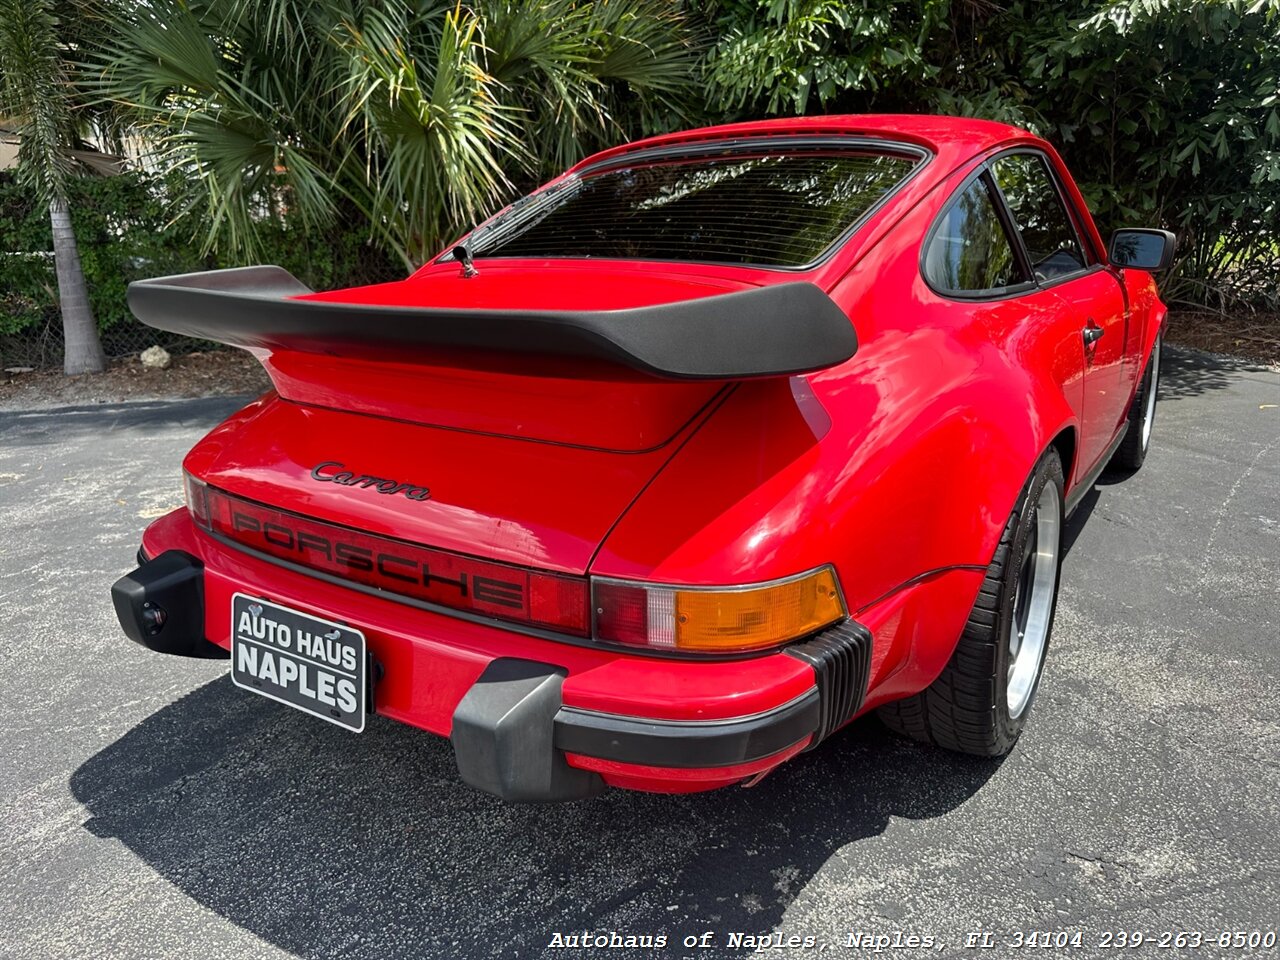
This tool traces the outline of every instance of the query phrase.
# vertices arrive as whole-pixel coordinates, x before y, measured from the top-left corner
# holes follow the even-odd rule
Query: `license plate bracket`
[[[354,628],[260,598],[236,592],[231,600],[231,678],[235,685],[357,733],[364,731],[371,674],[365,636]]]

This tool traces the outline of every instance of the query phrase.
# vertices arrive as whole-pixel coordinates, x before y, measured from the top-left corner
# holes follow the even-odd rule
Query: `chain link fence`
[[[52,310],[39,322],[17,333],[0,335],[0,371],[14,368],[38,370],[60,368],[63,362],[63,332],[60,314]],[[104,351],[109,360],[137,355],[150,346],[159,345],[174,356],[193,352],[227,349],[220,344],[156,330],[132,320],[116,322],[100,334]]]

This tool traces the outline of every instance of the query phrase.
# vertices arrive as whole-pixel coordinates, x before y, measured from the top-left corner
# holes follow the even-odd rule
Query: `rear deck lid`
[[[599,542],[674,451],[678,442],[634,454],[482,434],[299,405],[267,397],[208,436],[187,458],[186,470],[212,486],[249,501],[360,532],[510,564],[574,574],[584,573]],[[279,541],[292,544],[288,533],[280,532]],[[299,562],[303,563],[304,545],[298,543]]]
[[[631,453],[664,445],[718,392],[722,382],[660,378],[599,359],[471,349],[432,351],[412,359],[392,353],[373,357],[353,356],[351,352],[271,351],[262,357],[281,395],[298,402],[461,430]],[[627,269],[617,265],[489,264],[476,278],[462,279],[455,263],[432,266],[405,281],[303,296],[306,301],[390,307],[424,303],[441,310],[514,310],[534,304],[543,311],[629,310],[754,289],[754,283],[663,270]]]

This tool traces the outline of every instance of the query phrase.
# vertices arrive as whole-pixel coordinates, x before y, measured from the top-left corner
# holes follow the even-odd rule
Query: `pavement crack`
[[[1212,550],[1231,504],[1245,480],[1251,476],[1265,455],[1275,448],[1279,440],[1272,440],[1260,449],[1251,462],[1233,483],[1217,512],[1216,519],[1202,554],[1201,572],[1197,586],[1198,594],[1207,585],[1211,561]]]

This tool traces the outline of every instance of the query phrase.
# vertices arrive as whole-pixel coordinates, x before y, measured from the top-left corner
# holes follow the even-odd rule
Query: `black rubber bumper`
[[[174,655],[206,659],[229,657],[227,652],[204,637],[203,565],[196,557],[182,551],[169,550],[150,560],[140,551],[138,568],[115,583],[111,589],[113,605],[122,629],[131,640],[154,651]]]
[[[816,687],[788,703],[762,714],[717,721],[686,721],[652,720],[563,707],[555,715],[555,745],[561,750],[613,761],[649,766],[699,769],[734,766],[769,757],[807,738],[818,728],[821,711],[819,694]]]
[[[566,671],[549,664],[515,658],[500,658],[491,662],[454,710],[450,738],[461,777],[468,785],[510,801],[535,802],[566,801],[594,796],[605,788],[602,780],[594,773],[570,767],[554,742],[555,716],[561,708],[561,687]]]
[[[806,740],[813,747],[858,713],[866,693],[872,637],[865,627],[848,620],[785,651],[814,667],[815,685],[800,696],[773,709],[753,715],[713,721],[658,720],[604,713],[563,705],[560,694],[566,671],[546,663],[510,658],[494,660],[455,708],[451,738],[458,768],[465,783],[511,801],[555,801],[588,798],[604,788],[599,776],[567,765],[566,752],[634,765],[682,769],[709,769],[731,767],[767,758]]]
[[[460,776],[472,786],[510,801],[560,801],[589,798],[605,787],[598,774],[568,766],[565,752],[636,765],[691,769],[728,767],[768,757],[810,737],[818,729],[822,713],[818,688],[766,713],[720,721],[669,721],[615,715],[563,706],[560,697],[565,671],[541,662],[504,658],[492,662],[455,709],[451,739]]]

